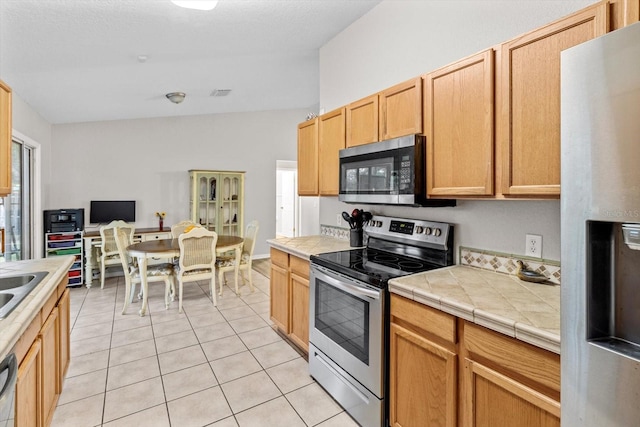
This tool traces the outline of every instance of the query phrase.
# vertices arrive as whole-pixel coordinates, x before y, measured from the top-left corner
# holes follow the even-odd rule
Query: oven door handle
[[[362,287],[350,284],[343,281],[324,271],[314,270],[328,283],[333,286],[350,294],[357,297],[367,297],[372,299],[379,300],[380,298],[380,291],[376,291]]]

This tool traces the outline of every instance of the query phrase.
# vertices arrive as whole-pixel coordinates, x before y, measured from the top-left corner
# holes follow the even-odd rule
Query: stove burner
[[[389,279],[442,267],[442,265],[435,264],[426,260],[417,259],[368,247],[363,249],[358,249],[320,254],[311,257],[311,261],[340,272],[348,276],[354,277],[378,287],[385,288]]]
[[[413,270],[421,268],[424,264],[419,262],[409,261],[400,261],[399,260],[398,265],[402,270]]]
[[[377,253],[379,254],[372,254],[374,255],[369,257],[378,262],[398,262],[399,258],[396,256],[389,255],[383,254]]]

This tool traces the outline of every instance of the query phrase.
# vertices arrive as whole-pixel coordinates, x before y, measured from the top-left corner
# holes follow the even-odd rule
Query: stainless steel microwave
[[[339,157],[340,166],[339,189],[339,200],[348,203],[400,205],[425,206],[455,206],[456,200],[427,199],[426,195],[425,152],[425,137],[421,135],[409,135],[375,143],[367,144],[340,150]]]

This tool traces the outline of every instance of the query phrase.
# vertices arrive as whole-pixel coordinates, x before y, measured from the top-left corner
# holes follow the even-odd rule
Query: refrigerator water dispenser
[[[587,221],[587,339],[590,343],[640,361],[640,224],[626,224],[598,221]]]

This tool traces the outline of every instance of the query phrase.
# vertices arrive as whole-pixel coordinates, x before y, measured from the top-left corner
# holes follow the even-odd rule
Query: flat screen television
[[[109,223],[114,220],[122,220],[128,222],[135,222],[135,201],[121,201],[90,201],[90,223],[95,224]]]

